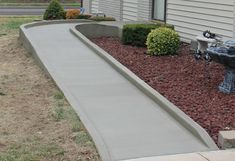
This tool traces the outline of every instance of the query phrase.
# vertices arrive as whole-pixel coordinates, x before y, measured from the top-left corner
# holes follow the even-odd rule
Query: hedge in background
[[[128,45],[144,47],[146,46],[147,35],[151,32],[151,30],[158,28],[162,26],[166,26],[166,27],[174,29],[175,28],[171,25],[162,24],[158,23],[159,24],[128,24],[123,26],[122,43]]]
[[[88,14],[81,14],[76,17],[78,19],[88,19],[92,17],[92,15]]]
[[[61,19],[65,19],[66,13],[63,8],[58,1],[59,0],[52,0],[49,5],[44,14],[43,19],[46,20],[54,20]]]
[[[147,42],[146,43],[148,51],[148,54],[153,55],[171,55],[176,54],[180,46],[180,38],[178,34],[178,33],[171,29],[164,27],[160,27],[160,28],[153,30],[150,32],[147,38]]]
[[[115,18],[111,17],[101,16],[93,16],[89,18],[89,20],[98,21],[116,21]]]

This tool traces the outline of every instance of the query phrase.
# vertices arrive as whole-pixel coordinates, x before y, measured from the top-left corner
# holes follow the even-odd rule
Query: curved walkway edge
[[[103,50],[93,43],[85,36],[76,30],[76,25],[87,25],[94,26],[94,31],[100,24],[88,21],[72,21],[68,22],[60,21],[56,21],[50,22],[44,21],[41,22],[23,25],[20,29],[20,39],[24,45],[35,58],[39,64],[55,82],[64,94],[72,106],[77,112],[93,139],[101,156],[104,161],[116,161],[147,157],[185,153],[201,152],[205,151],[218,150],[218,148],[203,128],[202,128],[174,105],[144,82]],[[116,34],[120,35],[120,30],[117,30]],[[106,26],[102,23],[106,28],[112,24]]]

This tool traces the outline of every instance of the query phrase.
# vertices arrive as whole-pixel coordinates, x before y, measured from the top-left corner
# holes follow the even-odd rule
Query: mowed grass
[[[31,22],[35,21],[33,20],[39,20],[43,18],[40,16],[31,16],[15,17],[6,17],[2,16],[4,17],[0,17],[0,36],[8,35],[17,34],[19,30],[19,27],[23,24]]]
[[[42,17],[34,16],[28,17],[0,17],[0,45],[0,116],[0,161],[37,161],[41,160],[46,161],[60,161],[64,160],[69,161],[99,161],[101,160],[92,139],[80,119],[77,114],[70,105],[63,94],[59,90],[50,79],[46,77],[33,60],[27,53],[18,39],[17,41],[19,28],[21,24],[32,22],[36,19],[40,19]]]
[[[72,134],[71,138],[77,146],[81,148],[81,152],[77,151],[82,155],[78,155],[76,159],[79,161],[91,160],[92,161],[100,161],[100,157],[95,149],[95,146],[92,139],[86,130],[82,123],[77,114],[73,109],[68,103],[63,94],[57,90],[53,97],[54,99],[54,108],[50,111],[50,115],[52,120],[57,123],[61,123],[66,122],[71,130]],[[52,140],[49,142],[45,142],[45,138],[41,136],[35,135],[31,135],[33,136],[23,137],[7,147],[5,151],[0,152],[0,161],[23,161],[56,160],[64,160],[66,151],[62,146],[60,146],[56,140]]]
[[[6,152],[0,153],[1,154],[0,159],[2,161],[34,161],[39,160],[43,158],[49,159],[55,158],[55,157],[59,159],[59,158],[63,157],[64,153],[65,153],[64,149],[59,146],[55,143],[54,142],[46,143],[42,143],[41,141],[42,139],[41,138],[36,136],[32,136],[31,138],[26,138],[28,139],[18,141],[17,143],[13,144],[8,148]]]

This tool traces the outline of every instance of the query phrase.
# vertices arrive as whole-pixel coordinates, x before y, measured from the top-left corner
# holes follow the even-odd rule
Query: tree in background
[[[60,4],[58,0],[51,0],[50,4],[49,5],[44,14],[43,19],[46,20],[54,20],[61,19],[65,19],[66,13],[63,8]]]

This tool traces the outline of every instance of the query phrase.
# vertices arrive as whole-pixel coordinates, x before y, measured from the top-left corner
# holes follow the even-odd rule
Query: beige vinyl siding
[[[126,21],[134,21],[138,20],[138,0],[123,0],[123,10],[122,8],[123,20]]]
[[[121,0],[99,0],[99,11],[100,11],[107,15],[107,16],[111,16],[115,18],[117,21],[121,20]]]
[[[152,0],[138,0],[138,20],[143,20],[147,21],[152,19]]]
[[[85,8],[85,13],[91,13],[91,0],[83,0],[83,8]]]
[[[112,16],[113,17],[117,20],[120,21],[120,20],[129,21],[146,20],[151,20],[152,4],[152,0],[85,0],[83,1],[84,5],[84,9],[85,8],[87,12],[92,13],[96,13],[97,11],[102,12],[108,16]]]
[[[91,0],[91,13],[98,13],[99,11],[99,0]]]
[[[205,30],[209,30],[212,32],[217,33],[224,37],[224,39],[228,39],[233,37],[234,23],[234,0],[167,0],[167,23],[174,25],[176,30],[180,33],[181,39],[188,42],[192,39],[195,39],[196,36],[200,34]]]

